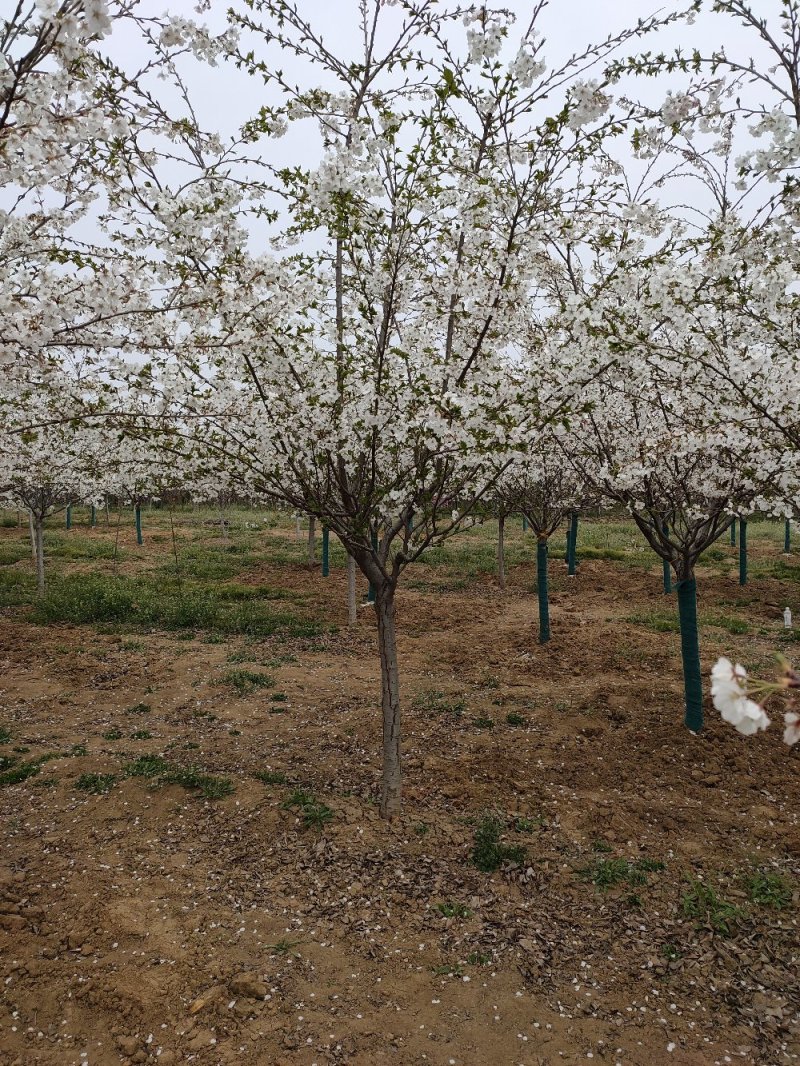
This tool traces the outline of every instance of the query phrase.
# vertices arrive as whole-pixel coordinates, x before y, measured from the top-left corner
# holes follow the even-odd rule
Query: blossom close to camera
[[[714,706],[720,713],[723,719],[731,724],[740,732],[746,735],[751,735],[768,727],[770,721],[760,704],[748,698],[746,690],[747,674],[741,664],[733,665],[729,659],[723,657],[719,659],[712,669],[712,681],[711,690]]]
[[[800,714],[792,711],[784,713],[784,722],[785,726],[783,738],[785,743],[790,746],[800,741]]]

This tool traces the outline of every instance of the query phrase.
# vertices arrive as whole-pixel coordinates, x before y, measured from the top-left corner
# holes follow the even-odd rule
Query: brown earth
[[[696,738],[682,728],[679,637],[623,620],[636,612],[666,608],[659,575],[601,560],[584,562],[573,580],[553,561],[553,640],[537,645],[532,565],[515,569],[505,594],[487,579],[465,590],[404,590],[399,601],[400,652],[405,703],[405,814],[391,825],[380,821],[374,802],[380,774],[377,658],[372,613],[364,608],[355,632],[346,630],[344,571],[325,582],[299,565],[254,570],[245,580],[313,594],[317,615],[341,628],[324,639],[213,643],[157,632],[122,636],[85,627],[34,626],[18,608],[0,618],[0,723],[29,754],[60,753],[35,776],[0,790],[3,832],[0,856],[0,1063],[21,1066],[148,1064],[524,1066],[595,1061],[626,1066],[790,1063],[800,1057],[798,904],[800,751],[785,749],[777,725],[757,740],[741,737],[710,712],[707,729]],[[231,778],[234,794],[207,802],[176,784],[158,787],[141,777],[119,777],[111,791],[95,795],[75,788],[82,773],[117,773],[131,758],[166,751],[170,761]],[[765,577],[747,589],[748,635],[705,634],[704,670],[721,651],[759,662],[775,647],[786,588]],[[504,812],[507,843],[525,846],[527,859],[484,874],[470,862],[477,820],[488,809]],[[288,702],[274,702],[274,688],[241,695],[219,681],[234,648],[266,664]],[[734,907],[727,934],[684,912],[684,895],[699,877]],[[794,886],[793,903],[779,910],[748,900],[745,879],[757,869],[782,873]],[[589,879],[598,862],[646,859],[665,866],[604,890]],[[309,790],[335,814],[321,829],[308,827],[285,802],[294,785]],[[706,576],[701,608],[726,610],[741,592],[731,577]],[[255,771],[284,774],[288,783],[263,784]]]

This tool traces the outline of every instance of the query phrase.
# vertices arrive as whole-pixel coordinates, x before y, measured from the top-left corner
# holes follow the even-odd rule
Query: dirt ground
[[[110,1066],[122,1063],[270,1066],[540,1066],[567,1063],[782,1066],[800,1059],[800,823],[800,750],[785,748],[777,725],[756,740],[741,737],[708,709],[708,727],[696,738],[682,727],[679,637],[630,617],[669,609],[657,565],[646,571],[608,559],[585,560],[573,580],[553,558],[552,641],[537,645],[533,558],[512,568],[506,593],[487,574],[463,588],[435,579],[400,592],[398,621],[405,716],[405,814],[391,825],[380,821],[375,803],[380,773],[378,665],[372,611],[362,608],[356,630],[347,630],[343,568],[324,581],[299,563],[250,568],[245,580],[303,593],[334,632],[319,638],[210,641],[206,632],[103,632],[92,626],[34,625],[22,606],[0,614],[0,757],[56,755],[29,779],[0,788],[0,1063],[12,1066]],[[701,575],[701,608],[741,619],[746,633],[704,628],[704,672],[722,651],[760,664],[777,646],[787,585],[763,575],[745,589],[717,572]],[[124,766],[151,754],[231,780],[234,791],[215,800],[155,777],[125,775]],[[471,862],[477,823],[488,810],[502,814],[505,843],[525,848],[525,858],[486,874]],[[234,656],[243,669],[267,669],[276,684],[242,693],[222,680]],[[774,905],[753,899],[752,877],[778,874],[792,897]],[[300,787],[333,816],[308,826],[292,793]],[[89,774],[114,774],[101,792],[77,787]],[[709,908],[690,911],[700,883],[714,890]],[[145,558],[170,549],[162,543],[141,549]]]

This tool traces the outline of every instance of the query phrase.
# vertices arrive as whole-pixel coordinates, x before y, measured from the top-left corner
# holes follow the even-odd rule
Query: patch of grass
[[[469,965],[474,966],[481,966],[488,965],[491,961],[491,957],[490,955],[477,952],[473,952],[468,955],[466,960]]]
[[[483,716],[478,716],[473,719],[471,724],[476,728],[481,729],[493,729],[495,724],[494,720],[491,718]]]
[[[0,758],[0,772],[5,772],[14,766],[18,762],[18,758],[14,756],[1,755]]]
[[[494,872],[506,862],[521,864],[525,859],[525,848],[501,843],[501,836],[505,826],[504,820],[495,812],[486,812],[481,818],[476,828],[471,859],[474,865],[483,872]]]
[[[443,902],[435,905],[435,909],[439,911],[445,918],[454,918],[465,919],[470,917],[473,912],[463,904],[456,902]]]
[[[94,794],[104,794],[109,792],[113,787],[117,780],[117,775],[110,773],[106,774],[96,773],[83,773],[74,784],[76,789]]]
[[[690,880],[689,887],[681,899],[681,911],[684,917],[697,920],[703,926],[707,926],[724,936],[730,936],[734,927],[743,916],[741,909],[718,896],[714,889],[700,880]]]
[[[611,548],[601,548],[587,546],[576,549],[576,558],[580,561],[581,559],[594,560],[599,560],[603,559],[620,561],[626,559],[626,553],[622,550]]]
[[[131,739],[141,740],[145,740],[152,739],[153,734],[149,731],[145,729],[141,729],[131,733]]]
[[[0,607],[14,607],[28,605],[34,600],[36,589],[36,581],[32,574],[22,571],[0,569]]]
[[[413,702],[414,707],[432,716],[439,716],[443,714],[451,714],[459,718],[466,710],[466,704],[463,698],[454,697],[437,690],[427,690],[416,695]]]
[[[275,686],[275,679],[270,675],[244,669],[228,670],[222,677],[222,682],[232,686],[242,695],[250,694],[260,688],[267,688]]]
[[[649,872],[660,871],[664,869],[664,864],[655,860],[645,859],[630,862],[624,858],[598,860],[591,866],[578,871],[582,879],[592,882],[598,888],[605,891],[624,882],[631,886],[643,885],[647,883],[647,876]]]
[[[749,623],[742,619],[731,616],[719,614],[700,615],[700,621],[702,625],[714,627],[723,629],[733,635],[738,635],[748,633],[751,629]]]
[[[170,764],[160,755],[147,754],[139,757],[135,760],[126,764],[123,768],[124,772],[127,776],[134,777],[155,778],[167,772],[170,768]]]
[[[9,743],[12,738],[12,734],[10,730],[4,727],[0,727],[0,744],[4,744]]]
[[[682,957],[682,953],[676,945],[670,942],[665,942],[661,948],[661,955],[669,961],[674,961]]]
[[[295,789],[287,798],[282,805],[283,809],[297,810],[303,823],[304,828],[321,828],[334,817],[334,812],[324,803],[318,800],[311,794],[301,789]]]
[[[528,721],[526,717],[516,712],[508,712],[506,716],[506,724],[516,727],[522,727],[526,726]]]
[[[541,824],[541,819],[533,819],[523,816],[516,816],[512,822],[514,830],[518,832],[529,833],[533,832],[535,828]]]
[[[286,693],[282,692],[277,692],[270,694],[269,700],[273,703],[284,703],[288,702],[288,697]]]
[[[608,843],[600,838],[595,838],[591,844],[592,851],[599,853],[611,853],[613,849]]]
[[[134,705],[127,709],[126,713],[130,715],[138,715],[151,713],[152,709],[151,705],[142,702]]]
[[[292,950],[304,941],[298,940],[291,940],[287,938],[283,938],[268,947],[273,954],[282,955],[289,954]]]
[[[113,741],[121,739],[123,735],[122,731],[118,730],[112,730],[102,734],[102,739],[109,741]]]
[[[266,785],[283,785],[288,784],[288,779],[285,773],[278,771],[257,771],[252,775]]]
[[[434,967],[432,969],[433,974],[437,976],[445,976],[462,977],[464,973],[463,968],[460,964],[447,964]]]
[[[625,621],[634,624],[641,625],[659,632],[679,632],[680,628],[677,613],[655,611],[640,612],[626,618]]]
[[[793,896],[793,887],[789,879],[777,873],[769,871],[757,871],[745,879],[746,890],[750,901],[760,906],[770,907],[777,910],[782,910],[787,908],[791,905]]]
[[[420,837],[425,837],[430,831],[431,827],[428,823],[420,822],[415,824],[413,828],[415,834]]]
[[[20,783],[39,773],[42,765],[42,759],[36,759],[24,762],[13,766],[0,774],[0,787],[16,784]]]

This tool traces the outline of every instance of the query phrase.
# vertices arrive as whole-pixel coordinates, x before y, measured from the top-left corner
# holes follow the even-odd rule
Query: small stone
[[[263,999],[266,995],[268,991],[267,986],[253,973],[244,972],[233,977],[229,983],[229,987],[234,994],[254,999]]]

